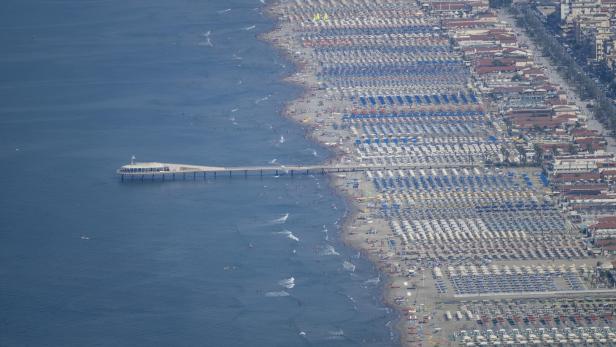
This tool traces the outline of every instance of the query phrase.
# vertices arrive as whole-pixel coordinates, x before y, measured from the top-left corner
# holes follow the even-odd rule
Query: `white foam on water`
[[[283,144],[285,141],[284,135],[283,137],[281,134],[279,141],[280,144]]]
[[[264,101],[267,101],[269,99],[270,95],[269,95],[267,96],[266,96],[262,98],[256,100],[255,103],[256,104],[258,104]]]
[[[330,336],[329,335],[328,339],[333,339],[335,340],[344,338],[344,332],[342,329],[338,329],[340,330],[330,331],[328,333]]]
[[[286,236],[288,238],[297,242],[301,241],[300,240],[299,238],[290,231],[289,230],[286,230],[279,232],[276,234],[281,234]]]
[[[295,278],[293,277],[291,277],[287,279],[284,279],[278,282],[279,285],[288,289],[291,289],[295,287]]]
[[[214,46],[212,42],[210,37],[211,33],[211,31],[207,31],[207,32],[202,34],[202,35],[205,39],[205,41],[201,41],[197,44],[200,46],[207,46],[212,47]]]
[[[370,279],[367,280],[363,283],[367,285],[369,284],[372,285],[376,285],[380,283],[380,276],[377,276],[377,277]]]
[[[256,25],[252,25],[247,27],[242,28],[242,30],[248,31],[252,30],[256,28]]]
[[[274,291],[270,292],[266,292],[265,295],[267,297],[285,297],[290,295],[288,292],[284,291]]]
[[[340,255],[335,249],[334,247],[328,244],[322,247],[319,253],[319,255],[324,256],[331,256],[335,255],[336,256]]]
[[[344,335],[344,331],[341,329],[340,329],[336,331],[331,331],[330,334],[331,335],[343,336]]]
[[[268,162],[271,164],[275,164],[277,161],[277,159],[275,158],[270,161]]]
[[[289,216],[289,213],[287,213],[281,217],[276,219],[271,222],[277,224],[282,224],[286,223],[287,220]]]
[[[238,111],[239,109],[240,108],[235,108],[231,110],[231,113],[234,113]]]
[[[356,268],[356,266],[352,263],[348,261],[344,261],[343,264],[343,268],[347,271],[354,272]]]
[[[305,151],[307,151],[311,153],[314,157],[318,157],[318,154],[316,150],[312,148],[306,148]]]
[[[231,11],[231,8],[227,8],[227,9],[217,11],[218,14],[225,14]]]

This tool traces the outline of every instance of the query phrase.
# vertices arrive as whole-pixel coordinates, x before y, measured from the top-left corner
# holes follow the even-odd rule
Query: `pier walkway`
[[[397,165],[393,166],[385,165],[351,165],[337,164],[260,166],[223,167],[151,162],[142,162],[125,165],[116,171],[122,180],[127,179],[164,179],[209,178],[207,177],[215,178],[221,176],[228,177],[241,176],[288,175],[293,176],[297,174],[317,174],[359,172],[378,170],[392,170],[421,169],[425,170],[443,168],[462,168],[466,167],[470,168],[480,166],[476,163],[459,164],[437,164],[427,165],[424,163]]]

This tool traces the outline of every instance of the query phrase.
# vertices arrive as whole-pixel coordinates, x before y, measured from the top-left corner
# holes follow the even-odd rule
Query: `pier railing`
[[[322,174],[360,172],[386,170],[397,170],[420,169],[427,170],[445,168],[471,168],[481,166],[476,163],[462,163],[432,164],[428,165],[424,163],[393,165],[346,165],[342,164],[322,165],[290,165],[266,166],[220,167],[164,163],[136,163],[124,166],[116,171],[122,180],[169,179],[201,179],[224,177],[270,176]]]

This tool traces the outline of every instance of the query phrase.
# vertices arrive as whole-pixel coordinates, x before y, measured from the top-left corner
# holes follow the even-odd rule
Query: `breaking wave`
[[[288,292],[284,291],[274,291],[270,292],[266,292],[265,295],[267,297],[285,297],[290,295]]]
[[[322,256],[329,256],[336,255],[336,256],[340,255],[335,249],[333,246],[329,245],[326,245],[321,247],[318,254]]]
[[[343,268],[347,271],[354,272],[356,268],[356,266],[352,263],[348,261],[344,261],[343,264]]]
[[[204,36],[205,41],[201,41],[197,44],[200,46],[206,46],[213,47],[213,44],[210,37],[211,33],[211,31],[207,31],[207,32],[202,34],[203,38]]]
[[[380,283],[380,276],[377,276],[377,277],[370,279],[366,280],[364,283],[364,284],[369,285],[376,285]]]
[[[341,329],[339,329],[335,331],[330,331],[328,332],[329,336],[328,339],[333,340],[337,340],[342,339],[346,336],[344,336],[344,331]]]
[[[290,231],[289,230],[285,230],[277,233],[280,234],[284,235],[288,238],[297,242],[301,241],[300,240],[299,238]]]
[[[276,219],[271,222],[277,224],[282,224],[286,223],[287,220],[289,216],[289,213],[287,213],[281,217]]]
[[[255,104],[258,104],[264,101],[267,101],[268,100],[270,96],[269,95],[262,98],[255,100]]]
[[[288,289],[291,289],[295,287],[295,278],[293,277],[291,277],[287,279],[284,279],[278,282],[279,285]]]

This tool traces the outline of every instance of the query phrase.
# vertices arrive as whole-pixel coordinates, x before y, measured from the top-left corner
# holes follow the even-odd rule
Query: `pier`
[[[477,167],[477,163],[457,164],[433,164],[427,167],[424,163],[398,165],[394,166],[388,165],[353,165],[335,164],[313,165],[295,165],[261,166],[222,167],[169,163],[146,162],[136,162],[123,166],[116,171],[122,180],[171,179],[202,179],[223,177],[274,176],[290,175],[288,176],[300,175],[340,173],[361,172],[376,170],[394,170],[425,169]]]

